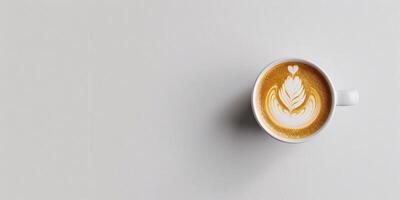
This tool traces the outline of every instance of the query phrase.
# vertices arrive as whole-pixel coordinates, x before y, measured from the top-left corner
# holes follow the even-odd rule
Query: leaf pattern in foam
[[[306,96],[304,88],[301,80],[298,76],[294,77],[294,79],[290,76],[289,76],[282,85],[282,86],[279,91],[279,96],[281,100],[285,105],[288,110],[291,111],[295,109],[301,105],[305,100]]]

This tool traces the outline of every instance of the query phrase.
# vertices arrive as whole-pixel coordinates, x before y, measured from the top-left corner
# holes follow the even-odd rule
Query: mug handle
[[[359,94],[357,90],[351,89],[353,90],[339,90],[335,93],[337,93],[336,105],[339,106],[350,106],[358,104],[359,100]]]

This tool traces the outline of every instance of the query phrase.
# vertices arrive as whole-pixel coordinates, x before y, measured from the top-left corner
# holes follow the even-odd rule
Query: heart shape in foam
[[[292,65],[294,66],[288,66],[288,70],[293,76],[298,70],[298,66],[296,65]]]

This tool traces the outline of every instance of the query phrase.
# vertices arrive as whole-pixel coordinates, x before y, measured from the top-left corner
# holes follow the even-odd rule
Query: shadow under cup
[[[264,130],[274,138],[284,142],[293,143],[301,143],[317,135],[329,122],[335,110],[335,90],[329,77],[320,67],[306,60],[293,58],[289,59],[281,59],[273,62],[266,67],[264,69],[257,78],[254,87],[252,95],[252,109],[257,122]]]

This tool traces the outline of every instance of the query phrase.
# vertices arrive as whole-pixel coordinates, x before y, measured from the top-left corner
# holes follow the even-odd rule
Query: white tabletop
[[[0,199],[21,200],[25,199],[52,200],[90,199],[97,200],[149,200],[154,199],[189,200],[342,199],[400,199],[400,5],[398,1],[330,1],[250,0],[246,1],[214,0],[191,1],[177,0],[135,0],[131,1],[59,0],[17,1],[8,0],[0,2]],[[320,64],[331,76],[337,89],[356,88],[360,91],[360,104],[354,107],[338,107],[331,123],[319,136],[304,144],[292,145],[277,142],[266,135],[255,123],[250,108],[250,91],[255,78],[263,67],[273,60],[282,57],[305,58]]]

